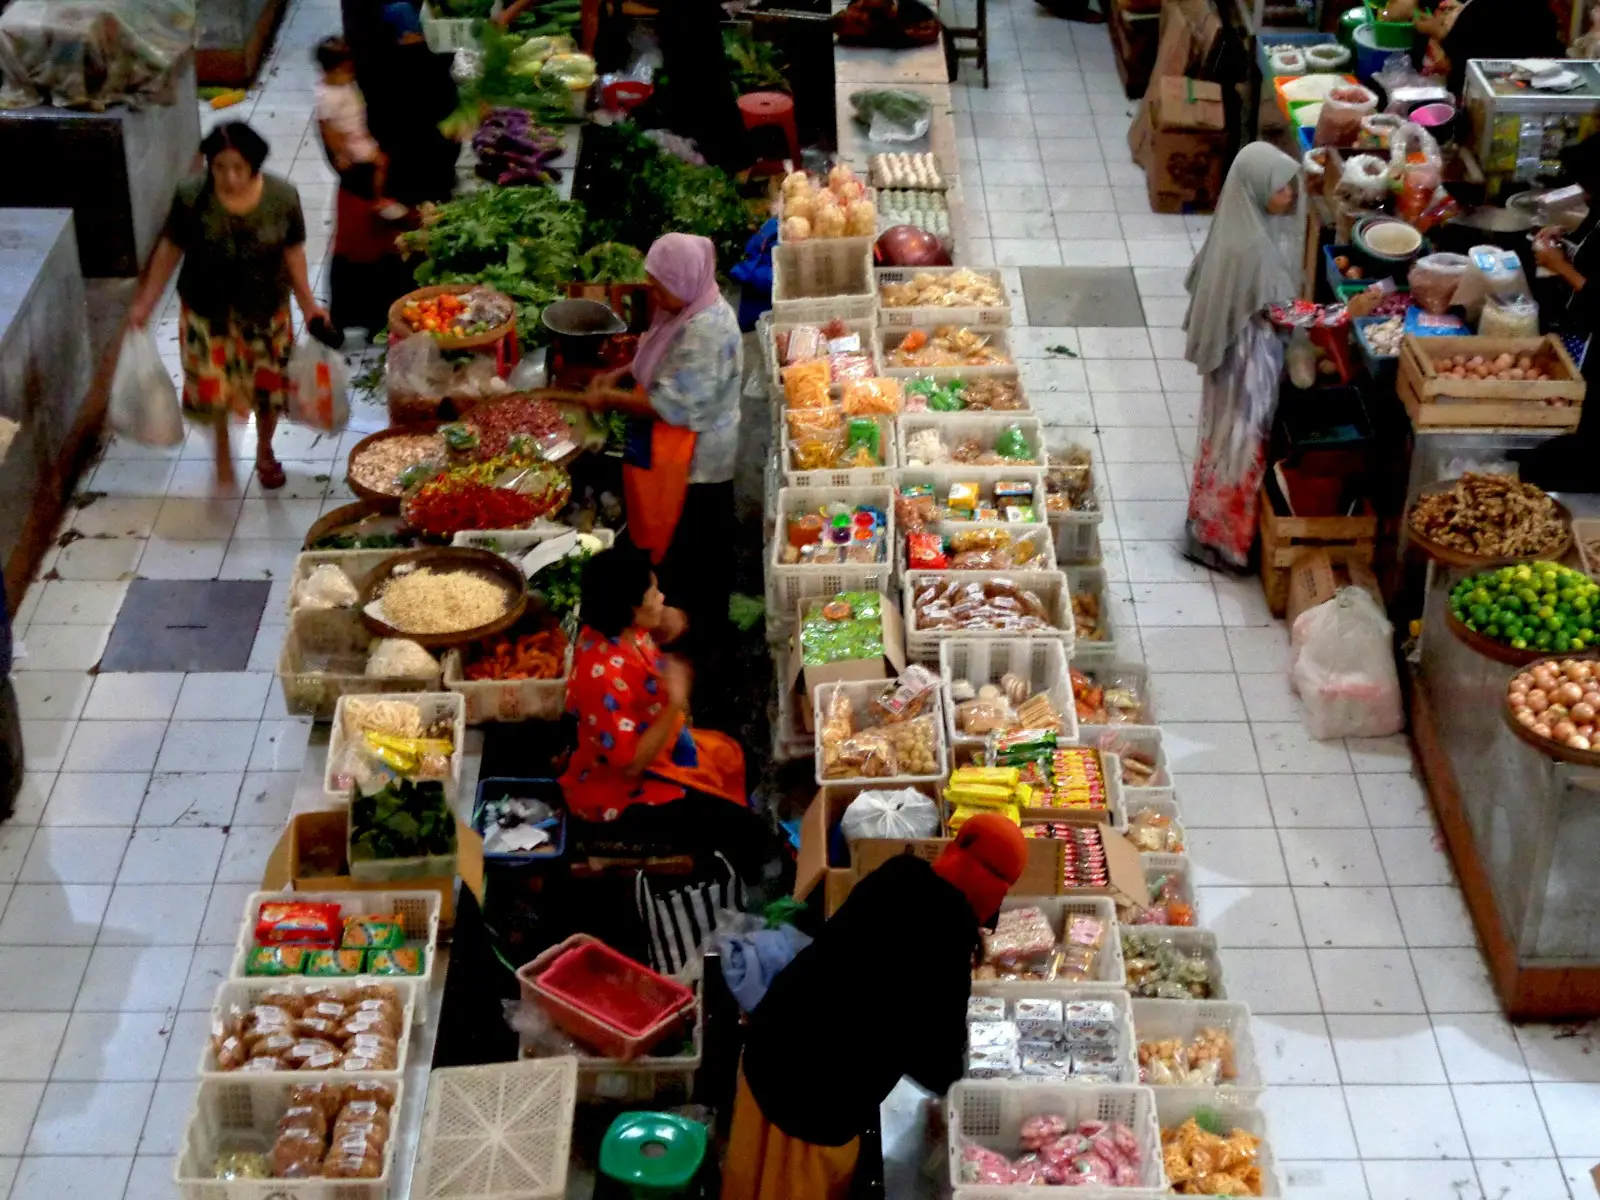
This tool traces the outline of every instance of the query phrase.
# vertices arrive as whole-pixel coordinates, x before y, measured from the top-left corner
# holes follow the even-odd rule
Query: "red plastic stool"
[[[782,130],[785,137],[790,161],[799,163],[800,149],[792,97],[780,92],[762,91],[741,95],[737,102],[746,131],[751,132],[764,127],[775,126]],[[773,160],[764,160],[757,163],[755,169],[769,173],[780,173],[784,168]]]

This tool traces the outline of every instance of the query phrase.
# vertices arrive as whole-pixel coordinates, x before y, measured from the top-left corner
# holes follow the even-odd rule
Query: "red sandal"
[[[286,474],[280,462],[273,458],[265,461],[257,460],[256,471],[262,488],[266,490],[276,490],[283,487],[286,482]]]

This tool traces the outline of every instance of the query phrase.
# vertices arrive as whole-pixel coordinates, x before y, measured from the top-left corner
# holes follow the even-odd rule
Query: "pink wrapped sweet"
[[[1023,1149],[1036,1152],[1063,1135],[1069,1130],[1069,1124],[1063,1116],[1053,1114],[1028,1117],[1022,1124],[1019,1134],[1019,1142]]]
[[[972,1184],[1007,1185],[1015,1182],[1015,1174],[1011,1162],[1004,1155],[968,1141],[961,1149],[960,1172],[962,1182]]]
[[[1033,1154],[1024,1154],[1011,1163],[1012,1175],[1011,1183],[1028,1186],[1058,1186],[1061,1180],[1052,1177],[1052,1168]]]

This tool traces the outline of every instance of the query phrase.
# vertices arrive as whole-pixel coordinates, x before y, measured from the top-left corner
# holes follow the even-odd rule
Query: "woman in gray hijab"
[[[1257,527],[1258,500],[1283,359],[1282,341],[1260,313],[1270,303],[1292,301],[1298,291],[1293,270],[1280,245],[1274,219],[1294,209],[1299,168],[1295,160],[1264,142],[1244,146],[1230,169],[1204,245],[1191,266],[1185,285],[1191,299],[1184,326],[1187,336],[1186,357],[1205,378],[1189,510],[1187,556],[1206,565],[1234,570],[1246,570]]]

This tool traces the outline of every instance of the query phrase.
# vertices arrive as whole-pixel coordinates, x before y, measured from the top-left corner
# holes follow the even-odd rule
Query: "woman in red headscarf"
[[[632,423],[623,462],[629,538],[650,556],[669,601],[688,615],[689,633],[698,646],[713,647],[726,620],[730,590],[734,468],[738,444],[742,343],[736,314],[717,288],[715,246],[705,237],[670,232],[653,243],[644,261],[655,313],[629,368],[598,377],[587,396],[590,404],[619,410],[640,419]],[[631,391],[616,390],[616,382],[630,374],[636,385]]]
[[[1004,817],[988,814],[971,818],[933,864],[909,855],[894,858],[862,880],[812,943],[776,976],[750,1019],[723,1176],[722,1200],[842,1200],[850,1191],[862,1132],[877,1122],[880,1105],[904,1075],[940,1096],[963,1075],[967,1005],[981,925],[992,924],[1008,891],[1025,869],[1027,846],[1019,828]]]

